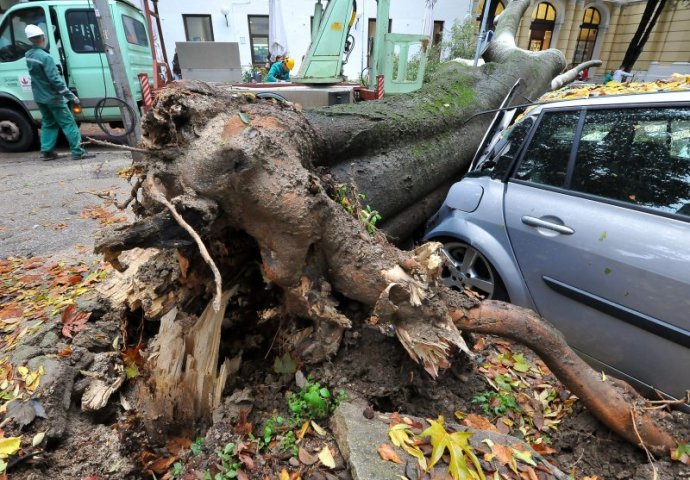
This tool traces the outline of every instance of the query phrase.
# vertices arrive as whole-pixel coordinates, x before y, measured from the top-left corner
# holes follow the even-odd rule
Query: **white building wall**
[[[182,14],[200,14],[211,15],[215,41],[239,42],[241,62],[243,69],[251,65],[251,55],[249,37],[248,15],[269,15],[268,0],[160,0],[158,4],[161,18],[164,38],[169,58],[172,59],[175,42],[186,42]],[[311,28],[310,23],[315,0],[281,0],[287,38],[290,54],[294,57],[296,64],[293,74],[298,71],[302,57],[306,52],[310,43]],[[368,18],[376,18],[376,0],[357,0],[358,14],[358,21],[351,32],[355,38],[355,47],[343,71],[350,80],[358,79],[366,60]],[[425,0],[391,0],[392,32],[397,33],[408,33],[421,34],[424,15]],[[446,34],[455,19],[462,21],[471,9],[471,0],[438,0],[434,10],[434,20],[443,20]],[[231,11],[227,17],[228,25],[221,11],[224,7]]]

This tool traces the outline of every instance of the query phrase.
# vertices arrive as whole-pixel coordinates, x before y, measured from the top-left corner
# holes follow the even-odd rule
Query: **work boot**
[[[87,153],[86,152],[80,155],[72,155],[72,159],[75,160],[82,160],[86,159],[95,158],[97,154]]]
[[[45,161],[49,161],[57,159],[61,156],[60,155],[54,151],[50,151],[46,152],[41,152],[40,157],[41,160]]]

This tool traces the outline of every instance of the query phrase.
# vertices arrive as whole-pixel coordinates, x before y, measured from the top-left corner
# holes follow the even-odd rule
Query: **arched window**
[[[542,2],[535,7],[530,28],[529,50],[536,51],[544,50],[549,48],[553,32],[555,26],[556,12],[553,6],[546,2]]]
[[[494,20],[498,15],[504,11],[505,6],[502,0],[490,0],[490,6],[492,7],[492,11],[489,12],[487,19],[487,29],[493,30],[493,26]],[[483,17],[485,1],[481,1],[476,19],[480,25]]]
[[[578,64],[592,59],[593,52],[597,37],[601,18],[599,11],[594,6],[586,9],[577,39],[577,42],[573,62]]]

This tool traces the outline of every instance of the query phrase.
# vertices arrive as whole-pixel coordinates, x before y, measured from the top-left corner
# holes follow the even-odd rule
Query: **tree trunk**
[[[666,4],[666,0],[650,0],[647,3],[639,24],[637,29],[626,51],[622,64],[631,69],[640,56],[649,37],[656,23]]]
[[[140,245],[164,247],[197,243],[202,254],[187,246],[178,256],[180,281],[166,292],[156,291],[178,308],[174,316],[197,319],[200,299],[209,304],[214,291],[231,291],[247,266],[259,261],[264,282],[280,290],[282,312],[312,321],[314,333],[296,343],[295,349],[307,363],[320,361],[336,353],[344,330],[353,323],[339,308],[337,297],[351,299],[370,311],[370,322],[397,336],[408,353],[432,375],[448,366],[453,351],[467,349],[458,327],[487,332],[498,323],[504,326],[494,331],[534,346],[535,333],[544,334],[542,354],[568,387],[577,392],[599,418],[626,438],[635,430],[629,415],[630,404],[608,383],[602,385],[595,373],[574,355],[554,330],[520,308],[506,307],[498,316],[496,307],[481,306],[477,299],[448,289],[438,282],[441,265],[438,243],[426,244],[409,253],[398,249],[360,224],[356,192],[367,194],[364,202],[383,213],[397,237],[410,233],[401,216],[415,208],[434,210],[442,196],[438,190],[462,173],[473,154],[491,116],[475,114],[497,107],[517,79],[524,80],[519,94],[533,99],[548,88],[565,63],[560,51],[528,52],[515,47],[514,34],[529,0],[517,0],[502,15],[483,67],[474,70],[454,61],[439,69],[437,77],[420,91],[375,102],[320,109],[302,113],[295,108],[192,82],[162,90],[143,122],[144,145],[150,153],[138,166],[145,176],[139,210],[143,218],[137,224],[104,237],[96,248],[112,260],[122,251]],[[210,305],[200,321],[209,327],[173,328],[166,316],[166,328],[175,342],[159,342],[159,358],[175,358],[175,368],[155,363],[147,388],[142,388],[142,405],[164,403],[149,420],[151,429],[158,430],[167,411],[169,421],[192,422],[215,405],[228,369],[220,372],[208,368],[218,345],[208,345],[201,370],[195,353],[200,330],[206,338],[216,338],[220,312],[210,321]],[[674,441],[645,414],[640,413],[642,443],[657,452],[668,452]],[[205,385],[186,396],[171,395],[171,386],[188,377],[187,385]],[[186,345],[187,363],[165,351],[171,344]],[[349,203],[338,197],[339,183],[353,184]],[[201,260],[201,256],[219,274],[214,278]],[[414,209],[415,218],[422,222],[427,214]],[[190,236],[189,223],[199,235]],[[254,247],[244,249],[243,238]],[[522,327],[509,333],[511,324]],[[171,227],[178,222],[185,230]]]

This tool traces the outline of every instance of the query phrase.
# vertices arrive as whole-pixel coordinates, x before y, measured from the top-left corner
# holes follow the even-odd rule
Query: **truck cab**
[[[33,97],[25,55],[32,45],[23,32],[27,24],[36,24],[46,33],[46,47],[55,62],[67,85],[81,99],[81,112],[74,114],[77,122],[97,122],[115,124],[122,121],[119,109],[115,107],[94,108],[102,99],[116,96],[104,47],[92,2],[88,0],[49,0],[15,4],[7,11],[0,22],[0,150],[15,152],[30,150],[36,144],[38,127],[41,121],[41,116]],[[153,66],[149,33],[144,15],[139,8],[124,0],[114,0],[109,2],[114,22],[117,41],[120,45],[130,87],[136,101],[141,104],[142,94],[137,74],[144,73],[153,79]]]

